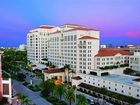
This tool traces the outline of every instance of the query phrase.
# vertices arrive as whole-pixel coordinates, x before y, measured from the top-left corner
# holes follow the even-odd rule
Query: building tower
[[[37,28],[30,30],[27,35],[27,56],[28,60],[34,64],[36,64],[41,63],[42,59],[46,59],[54,65],[56,65],[59,67],[64,67],[65,64],[69,65],[72,70],[76,73],[82,73],[87,74],[91,72],[89,71],[93,71],[94,67],[94,56],[98,53],[99,47],[100,35],[100,31],[98,30],[89,28],[81,25],[71,24],[65,24],[61,26],[51,26],[45,25],[47,26],[41,26]]]

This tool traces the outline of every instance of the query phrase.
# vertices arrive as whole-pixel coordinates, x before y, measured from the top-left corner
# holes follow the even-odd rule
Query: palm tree
[[[27,98],[29,98],[27,96],[20,93],[16,94],[17,97],[21,104],[21,105],[24,104],[24,103],[26,99]]]
[[[80,95],[79,97],[78,95],[78,100],[76,105],[88,105],[89,103],[87,99],[86,99],[84,95]]]
[[[18,101],[22,102],[21,103],[22,105],[23,98],[22,100],[22,95],[23,94],[20,93],[16,94]]]
[[[31,61],[29,60],[27,60],[27,64],[30,65],[31,63]]]
[[[54,81],[51,79],[46,80],[48,81],[43,81],[40,85],[42,95],[44,96],[48,95],[47,96],[51,93],[52,95],[55,87]]]
[[[19,73],[20,69],[19,65],[15,64],[17,65],[12,65],[15,67],[13,69],[15,70],[13,70],[16,75]]]
[[[53,94],[55,86],[55,84],[53,80],[54,79],[49,79],[51,80],[47,80],[47,85],[48,83],[47,88],[51,94]]]
[[[60,85],[56,85],[54,90],[54,94],[59,97],[60,101],[61,100],[63,95],[64,95],[65,87],[65,85],[63,84],[58,84]]]
[[[30,101],[28,97],[27,96],[24,100],[24,102],[26,105],[30,105],[29,104],[31,100]]]
[[[75,97],[74,91],[72,87],[68,87],[70,88],[67,88],[64,94],[65,99],[68,101],[69,101],[69,105],[71,105],[71,102],[74,101]]]

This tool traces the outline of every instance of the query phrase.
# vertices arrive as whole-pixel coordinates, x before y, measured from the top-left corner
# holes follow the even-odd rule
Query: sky
[[[0,3],[0,46],[9,47],[16,47],[20,45],[18,44],[26,43],[27,32],[31,29],[35,28],[41,25],[61,25],[66,23],[77,24],[83,25],[88,27],[100,30],[101,44],[105,44],[122,45],[131,44],[140,45],[140,0],[1,0]]]

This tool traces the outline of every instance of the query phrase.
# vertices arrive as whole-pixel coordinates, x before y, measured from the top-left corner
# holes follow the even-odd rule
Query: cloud
[[[128,32],[125,34],[127,37],[134,38],[140,37],[140,32],[136,31],[138,32],[134,31],[135,32],[131,31],[133,32]]]

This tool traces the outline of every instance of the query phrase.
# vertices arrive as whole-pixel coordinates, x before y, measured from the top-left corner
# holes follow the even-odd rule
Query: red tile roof
[[[31,65],[31,67],[37,67],[37,65]]]
[[[97,55],[94,56],[98,56],[101,57],[108,56],[113,56],[117,54],[128,55],[133,55],[133,53],[119,49],[112,49],[104,48],[106,49],[101,49],[99,50]]]
[[[84,36],[78,39],[99,39],[94,37],[89,36]]]
[[[79,76],[74,76],[76,77],[72,77],[72,79],[79,80],[83,79]]]
[[[82,27],[77,27],[79,28],[75,28],[68,30],[62,32],[66,32],[78,30],[89,31],[99,31],[95,29],[91,29]],[[55,31],[57,32],[55,32],[49,34],[61,33],[61,31]]]
[[[65,32],[78,30],[89,31],[97,31],[99,30],[93,29],[82,27],[77,27],[79,28],[75,28],[65,31]]]
[[[61,31],[55,31],[57,32],[55,32],[49,34],[61,33]]]
[[[42,68],[42,70],[48,70],[48,68]]]
[[[54,26],[40,26],[39,28],[49,29],[54,28]]]
[[[81,87],[86,89],[93,90],[93,86],[85,83],[82,83],[77,86],[80,87]]]
[[[57,73],[64,72],[66,70],[63,68],[54,68],[56,69],[52,68],[54,69],[50,68],[52,69],[44,70],[44,72],[49,74],[53,73]]]

